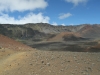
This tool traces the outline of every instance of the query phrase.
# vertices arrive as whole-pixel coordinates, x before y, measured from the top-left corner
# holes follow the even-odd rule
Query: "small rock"
[[[47,63],[48,66],[50,66],[50,63]]]
[[[67,61],[70,62],[70,61],[71,60]]]
[[[59,70],[62,71],[64,71],[64,69]]]
[[[32,65],[32,63],[29,64]]]
[[[44,63],[43,59],[41,62],[42,63]]]
[[[0,49],[2,49],[2,47],[0,45]]]

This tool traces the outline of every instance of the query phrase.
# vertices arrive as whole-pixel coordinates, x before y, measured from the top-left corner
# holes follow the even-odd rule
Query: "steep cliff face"
[[[44,35],[45,37],[45,33],[41,32],[37,29],[34,28],[36,27],[29,27],[31,26],[27,27],[26,25],[0,25],[1,26],[0,31],[1,34],[8,36],[12,38],[18,39],[16,38],[20,39],[33,38],[40,38],[41,36],[41,39]]]
[[[41,32],[48,33],[55,33],[68,32],[76,32],[80,30],[80,29],[84,27],[84,25],[70,26],[64,26],[58,25],[60,26],[55,26],[45,23],[39,23],[35,24],[25,24],[25,27],[28,27],[34,29],[32,30],[37,30]]]
[[[48,38],[54,35],[58,35],[59,33],[66,32],[77,33],[81,35],[82,37],[89,38],[96,38],[100,37],[100,25],[91,25],[87,24],[72,26],[55,26],[45,23],[40,23],[34,24],[28,23],[30,24],[18,25],[3,24],[0,25],[0,33],[4,35],[8,36],[12,38],[21,38],[19,39],[23,38],[21,39],[32,38],[40,38],[38,39],[43,38]]]
[[[84,27],[78,31],[83,37],[92,38],[99,38],[100,36],[100,25],[84,25]]]

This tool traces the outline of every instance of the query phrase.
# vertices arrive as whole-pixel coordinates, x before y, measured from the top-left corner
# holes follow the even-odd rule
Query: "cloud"
[[[53,22],[52,25],[56,26],[59,25],[55,22]]]
[[[15,19],[15,18],[8,15],[9,14],[4,14],[2,12],[0,15],[0,23],[5,24],[19,24],[32,23],[41,23],[39,22],[45,23],[49,23],[50,18],[47,16],[43,16],[43,14],[41,13],[36,14],[32,13],[30,13],[26,15],[23,17],[19,17],[19,19]]]
[[[69,25],[73,26],[75,24],[72,23]]]
[[[44,0],[0,0],[0,11],[3,11],[1,12],[6,11],[6,12],[9,11],[11,12],[16,11],[20,11],[21,12],[29,10],[41,9],[45,9],[48,5],[48,3]]]
[[[59,19],[64,19],[69,17],[73,15],[71,13],[67,13],[65,14],[60,14]]]
[[[76,6],[80,3],[85,3],[89,0],[64,0],[67,2],[75,4],[73,5]]]
[[[60,25],[65,26],[66,26],[64,23]]]
[[[45,9],[48,5],[48,3],[44,0],[0,0],[0,23],[4,23],[8,24],[6,23],[11,24],[18,24],[33,23],[39,23],[40,22],[45,23],[49,23],[50,18],[47,16],[45,16],[41,13],[36,13],[38,14],[32,13],[29,12],[32,11],[33,11],[37,9]],[[15,15],[19,18],[18,19],[14,16],[11,17],[9,14],[10,13],[11,15],[14,11],[15,13],[17,11],[21,13],[22,12],[28,11],[28,14],[25,14],[24,17],[19,17],[22,15],[18,15],[14,14]],[[6,13],[8,14],[5,14]]]

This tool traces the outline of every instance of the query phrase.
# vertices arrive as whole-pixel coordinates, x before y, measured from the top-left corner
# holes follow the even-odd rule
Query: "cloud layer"
[[[49,23],[50,18],[47,16],[45,16],[41,13],[39,13],[35,14],[37,13],[33,13],[31,12],[37,9],[45,9],[48,5],[48,3],[44,0],[0,0],[0,23],[13,24],[18,24],[33,23],[37,23],[41,22],[45,23]],[[25,14],[24,17],[21,17],[17,19],[18,18],[15,18],[15,16],[11,16],[7,13],[11,13],[10,14],[14,12],[17,12],[15,11],[22,13],[23,12],[24,13],[26,11],[32,11],[27,13],[29,14]],[[14,14],[16,15],[16,17],[17,17],[22,15],[18,15]],[[7,14],[4,13],[5,11],[6,13]]]
[[[73,5],[76,6],[80,3],[85,3],[89,0],[64,0],[67,2],[75,4]]]
[[[7,14],[1,14],[0,17],[0,23],[5,24],[5,23],[8,24],[19,24],[32,23],[41,23],[39,22],[45,23],[49,23],[50,18],[47,16],[43,16],[43,14],[41,13],[36,14],[32,13],[28,13],[30,14],[25,15],[27,16],[21,17],[18,19],[13,18],[15,17],[11,17]]]
[[[40,9],[38,8],[42,9],[46,8],[48,5],[46,1],[44,0],[0,0],[0,11],[11,11],[11,12],[15,11],[19,11],[23,12],[21,11],[31,10]]]
[[[63,13],[65,14],[60,14],[59,19],[64,19],[69,17],[73,15],[70,13]]]

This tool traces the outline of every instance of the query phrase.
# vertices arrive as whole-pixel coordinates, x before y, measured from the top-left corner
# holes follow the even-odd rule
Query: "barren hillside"
[[[60,51],[50,51],[34,50],[35,49],[30,50],[28,49],[32,49],[31,48],[27,46],[13,40],[5,36],[1,35],[0,36],[0,46],[1,44],[0,51],[0,75],[100,75],[100,53],[96,53],[80,52],[76,52]],[[21,48],[19,51],[19,47]],[[14,48],[15,47],[17,48]]]
[[[28,50],[32,49],[32,48],[25,45],[10,38],[0,34],[0,48],[3,49],[1,48],[5,49],[5,48],[13,50]]]

